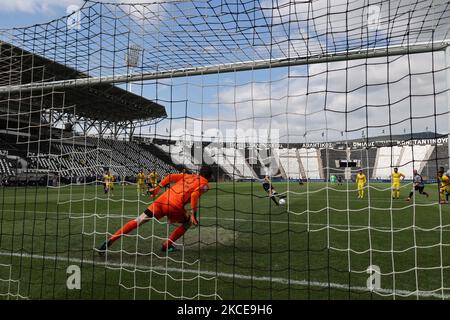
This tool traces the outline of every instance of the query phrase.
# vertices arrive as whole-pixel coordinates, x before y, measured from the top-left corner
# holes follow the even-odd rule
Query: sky
[[[44,23],[60,17],[66,15],[66,9],[71,5],[76,5],[81,6],[84,1],[80,0],[2,0],[0,7],[0,28],[2,29],[16,27],[29,26],[38,23]]]
[[[398,57],[356,60],[287,68],[241,72],[164,80],[133,85],[132,90],[164,105],[170,117],[154,127],[138,129],[141,135],[170,135],[176,138],[178,134],[186,137],[198,131],[210,136],[227,135],[227,130],[244,132],[264,132],[277,131],[282,142],[317,142],[341,140],[380,135],[432,131],[443,133],[448,132],[447,102],[444,55],[440,52],[432,54],[423,54]],[[270,43],[280,43],[269,48],[283,52],[306,52],[305,42],[301,38],[306,34],[312,38],[308,44],[310,50],[317,50],[331,39],[322,36],[324,30],[333,34],[333,44],[343,43],[346,39],[342,36],[351,25],[353,38],[370,42],[383,37],[384,27],[366,37],[359,35],[357,25],[373,20],[371,10],[366,17],[352,7],[358,9],[362,0],[317,0],[314,4],[313,19],[324,28],[320,30],[307,27],[298,6],[289,6],[287,0],[265,0],[260,2],[261,8],[268,8],[275,4],[276,10],[262,10],[270,15],[273,35],[270,39],[265,35],[266,27],[254,28],[258,46],[243,49],[234,54],[241,57],[246,53],[267,52]],[[83,0],[1,0],[0,13],[0,29],[43,23],[66,15],[69,6],[82,6]],[[165,28],[182,39],[182,19],[176,20],[179,26],[165,14],[155,16],[153,25],[145,26],[149,42],[154,41],[159,31],[164,35]],[[186,50],[197,60],[201,58],[195,48],[168,48],[167,56],[181,58],[164,61],[164,54],[159,53],[160,63],[182,65],[183,61],[180,51]],[[148,21],[158,9],[156,5],[143,8],[137,7],[130,15],[132,19],[139,20],[141,15]],[[405,18],[400,15],[389,31],[400,39],[406,32]],[[286,40],[286,17],[298,19],[297,29],[289,33],[292,39]],[[374,23],[387,24],[391,18],[383,7]],[[222,47],[207,47],[205,57],[220,57]],[[243,16],[236,27],[247,33],[248,23]],[[118,50],[108,57],[123,62],[123,52]],[[332,13],[333,21],[327,21],[324,9]],[[190,30],[194,34],[207,34],[208,30]],[[418,6],[419,1],[410,1],[409,10]],[[232,32],[230,21],[225,22],[226,32]],[[121,17],[118,21],[126,26],[127,17]],[[81,56],[77,58],[83,63],[90,60]],[[347,19],[342,18],[342,10],[347,11]],[[186,16],[196,14],[194,10],[186,12]],[[120,0],[121,3],[130,3],[134,0]],[[238,139],[241,135],[235,134],[232,139]],[[135,34],[135,40],[139,42],[139,34]],[[113,44],[104,43],[106,49]],[[401,0],[392,3],[409,3]],[[261,18],[257,23],[267,22]],[[333,7],[327,8],[329,2]],[[223,8],[230,11],[234,8]],[[299,14],[293,14],[298,9]]]

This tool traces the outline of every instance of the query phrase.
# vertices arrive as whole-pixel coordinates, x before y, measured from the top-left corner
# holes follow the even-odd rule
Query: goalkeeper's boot
[[[97,247],[97,250],[100,256],[104,256],[104,255],[106,251],[111,245],[111,240],[109,240],[105,241],[98,249]]]
[[[162,252],[168,252],[168,253],[176,251],[175,247],[172,245],[167,246],[163,245],[161,249]]]

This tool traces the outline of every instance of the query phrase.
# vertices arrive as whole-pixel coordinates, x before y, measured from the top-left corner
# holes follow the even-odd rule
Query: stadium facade
[[[183,170],[194,171],[203,163],[219,163],[216,175],[219,180],[238,180],[259,179],[268,174],[283,180],[326,181],[333,175],[341,176],[347,180],[352,180],[357,170],[362,169],[372,181],[387,180],[394,167],[398,167],[408,180],[412,178],[412,170],[417,169],[426,179],[434,179],[437,169],[442,166],[448,169],[448,138],[431,132],[372,137],[347,141],[296,143],[281,143],[276,145],[244,143],[240,145],[199,141],[188,144],[170,139],[153,139],[138,132],[140,127],[152,125],[167,116],[163,106],[111,84],[96,84],[91,86],[69,87],[58,92],[42,89],[37,96],[31,91],[3,94],[0,98],[0,135],[0,174],[4,185],[17,184],[54,184],[55,179],[63,183],[99,180],[107,168],[120,180],[132,181],[139,170],[156,169],[160,176]],[[76,78],[90,78],[86,74],[2,41],[0,70],[11,73],[11,68],[30,70],[14,80],[21,85],[32,82]]]

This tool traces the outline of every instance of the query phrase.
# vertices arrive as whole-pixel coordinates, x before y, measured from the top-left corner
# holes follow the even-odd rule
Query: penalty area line
[[[235,274],[223,272],[217,272],[206,270],[190,269],[169,267],[155,266],[151,267],[147,266],[128,263],[106,262],[102,262],[86,259],[72,258],[59,256],[39,255],[37,254],[4,252],[0,251],[0,257],[9,257],[56,261],[78,264],[84,264],[120,268],[125,267],[129,268],[173,272],[196,274],[203,276],[245,280],[251,281],[270,282],[282,284],[286,284],[324,288],[328,288],[346,290],[369,293],[370,292],[382,295],[397,295],[405,297],[414,296],[444,299],[450,299],[450,294],[438,293],[434,291],[413,291],[397,289],[395,290],[383,288],[372,290],[366,287],[358,286],[349,286],[344,284],[315,281],[289,279],[278,277],[256,276],[252,276],[240,274]]]

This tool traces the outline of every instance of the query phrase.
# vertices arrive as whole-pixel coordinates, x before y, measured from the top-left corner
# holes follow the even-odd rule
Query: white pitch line
[[[250,280],[264,282],[271,282],[283,284],[287,284],[325,288],[339,289],[363,292],[371,292],[382,295],[396,295],[406,297],[431,297],[441,299],[450,299],[450,294],[436,293],[442,289],[432,291],[421,291],[395,290],[382,288],[372,291],[366,287],[356,286],[349,286],[344,284],[334,283],[328,283],[316,281],[300,280],[282,278],[278,277],[254,276],[202,270],[155,266],[151,267],[141,265],[126,263],[104,262],[99,262],[92,260],[54,256],[46,256],[34,254],[22,253],[18,253],[0,252],[0,256],[7,257],[15,257],[66,262],[74,263],[116,267],[122,268],[123,267],[172,272],[198,274],[204,276],[218,277],[245,280]]]

